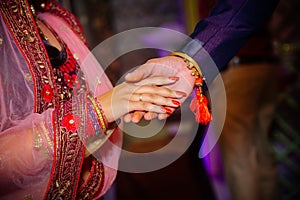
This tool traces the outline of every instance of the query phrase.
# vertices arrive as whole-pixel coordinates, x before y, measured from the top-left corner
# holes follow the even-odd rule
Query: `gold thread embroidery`
[[[37,149],[40,149],[42,146],[42,139],[40,135],[41,134],[38,134],[34,129],[34,136],[33,147]]]
[[[25,76],[26,80],[31,82],[32,81],[32,77],[30,73],[26,73]]]
[[[49,102],[44,100],[42,95],[43,85],[46,79],[50,88],[54,89],[54,84],[51,80],[52,80],[52,73],[50,65],[50,62],[44,53],[41,53],[46,51],[43,45],[41,45],[42,42],[39,37],[31,12],[30,8],[28,8],[25,1],[15,0],[8,0],[6,1],[0,1],[1,10],[4,14],[4,18],[9,28],[13,34],[14,39],[19,43],[21,51],[25,52],[24,54],[27,58],[29,65],[32,69],[33,75],[35,77],[31,77],[35,80],[35,103],[36,107],[34,108],[36,112],[40,113],[54,104],[55,100],[53,99]],[[42,68],[38,67],[41,65],[45,66]]]

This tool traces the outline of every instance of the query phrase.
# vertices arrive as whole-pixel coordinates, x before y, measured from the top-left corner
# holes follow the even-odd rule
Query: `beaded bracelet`
[[[187,65],[187,68],[192,71],[191,75],[196,77],[195,84],[195,86],[196,98],[193,98],[190,105],[190,109],[195,113],[196,121],[203,124],[206,124],[210,122],[212,118],[211,114],[208,107],[208,101],[206,97],[203,93],[203,82],[205,79],[203,76],[202,72],[197,62],[187,54],[180,52],[172,52],[169,56],[174,56],[182,58]]]
[[[201,70],[197,62],[192,58],[188,55],[184,53],[180,52],[173,52],[169,55],[174,56],[176,56],[182,58],[183,58],[183,59],[187,65],[188,69],[192,70],[192,74],[190,75],[197,77],[197,78],[202,77],[203,77],[202,71]]]
[[[95,99],[92,95],[88,94],[90,95],[87,95],[88,100],[89,100],[94,108],[95,111],[98,119],[98,121],[103,132],[105,133],[107,130],[108,126],[108,122],[100,105],[101,105],[98,101],[96,97]]]
[[[91,121],[91,125],[93,128],[96,136],[98,136],[102,131],[102,127],[100,126],[99,119],[98,115],[96,113],[95,108],[91,102],[89,101],[87,102],[88,114],[89,118]],[[89,130],[87,133],[88,138],[89,137],[94,135],[92,134],[90,134]]]

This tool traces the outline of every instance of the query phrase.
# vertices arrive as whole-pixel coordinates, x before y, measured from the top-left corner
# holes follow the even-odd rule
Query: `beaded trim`
[[[95,99],[92,95],[88,95],[87,97],[88,99],[91,103],[97,115],[98,121],[100,125],[103,132],[104,133],[106,133],[108,126],[108,122],[101,107],[101,105],[98,101],[96,97]]]
[[[76,16],[74,16],[74,14],[67,10],[61,7],[61,5],[55,1],[51,3],[51,9],[48,11],[55,15],[61,18],[62,19],[71,26],[71,28],[79,37],[85,44],[87,47],[88,45],[88,43],[86,38],[84,34],[84,31],[80,23],[80,22]]]
[[[28,4],[26,4],[26,1],[14,0],[8,0],[4,1],[0,1],[1,13],[3,12],[3,17],[12,34],[12,35],[23,55],[26,59],[28,63],[33,76],[35,101],[34,104],[34,112],[41,113],[48,108],[55,106],[55,98],[54,98],[56,91],[54,82],[53,73],[51,69],[49,60],[45,54],[39,53],[46,51],[37,32],[37,28],[34,23],[32,14]]]
[[[98,162],[95,158],[93,158],[92,165],[91,174],[87,181],[86,182],[79,190],[78,199],[83,199],[83,200],[87,199],[87,200],[92,198],[96,196],[103,188],[104,184],[104,168],[103,164]]]
[[[187,68],[192,71],[191,75],[195,77],[196,77],[195,82],[195,94],[196,94],[194,98],[191,102],[190,107],[191,111],[195,113],[195,117],[196,121],[203,124],[207,124],[211,121],[212,117],[208,105],[208,101],[206,97],[203,93],[203,89],[202,89],[205,79],[199,66],[196,61],[188,55],[184,53],[180,52],[173,52],[169,55],[172,56],[176,56],[182,58],[187,65]]]
[[[89,101],[87,102],[88,114],[91,120],[93,129],[94,129],[95,133],[95,135],[99,135],[102,131],[101,126],[100,126],[98,117],[95,111],[95,109],[91,102]],[[89,134],[89,136],[94,136],[90,134]]]
[[[169,55],[172,56],[176,56],[184,59],[184,60],[187,65],[188,69],[192,70],[192,74],[190,75],[197,77],[195,78],[203,77],[202,71],[201,70],[197,62],[195,62],[193,58],[192,58],[186,54],[181,52],[173,52]]]

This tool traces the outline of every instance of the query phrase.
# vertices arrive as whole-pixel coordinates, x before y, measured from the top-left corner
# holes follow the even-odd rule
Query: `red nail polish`
[[[171,100],[174,105],[179,106],[182,104],[178,101],[173,99]]]
[[[178,79],[180,78],[176,76],[172,76],[168,78],[171,80],[176,81],[180,80]]]
[[[167,114],[171,114],[172,112],[173,111],[169,108],[165,107],[164,109]]]

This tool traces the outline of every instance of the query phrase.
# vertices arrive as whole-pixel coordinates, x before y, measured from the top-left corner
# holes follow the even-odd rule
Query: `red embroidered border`
[[[88,197],[91,198],[100,191],[102,190],[104,178],[104,173],[103,164],[94,160],[93,163],[94,170],[91,171],[91,177],[82,187],[79,196],[83,198],[84,197]],[[66,22],[66,23],[70,25],[72,29],[87,46],[88,46],[88,44],[82,27],[79,21],[78,20],[72,13],[65,9],[57,3],[52,3],[50,12],[56,15]],[[93,186],[97,186],[98,187],[93,187]],[[86,196],[86,194],[90,195]]]
[[[84,133],[83,126],[79,126],[77,132],[69,131],[68,132],[67,128],[60,126],[63,120],[63,116],[70,114],[79,116],[83,117],[85,113],[84,108],[80,107],[85,100],[85,95],[81,95],[81,97],[76,98],[76,105],[80,106],[75,108],[73,104],[69,101],[61,104],[57,109],[56,107],[55,123],[57,124],[56,129],[57,135],[56,139],[56,143],[60,148],[56,148],[56,158],[55,167],[53,171],[49,187],[47,194],[46,199],[75,199],[80,175],[84,156],[84,146],[78,133]],[[82,118],[81,124],[85,122]]]
[[[60,197],[64,199],[75,199],[83,160],[84,151],[84,147],[77,133],[68,131],[61,126],[63,116],[71,112],[74,114],[74,109],[71,104],[66,104],[60,101],[57,90],[54,83],[53,73],[49,59],[47,55],[42,52],[47,52],[42,42],[28,4],[27,0],[7,0],[0,2],[1,9],[3,13],[3,17],[13,37],[23,54],[29,65],[32,74],[35,87],[35,112],[41,113],[50,107],[56,107],[56,114],[53,118],[55,136],[54,147],[54,162],[47,192],[45,198],[48,199],[56,199]],[[85,184],[80,193],[80,196],[89,193],[91,197],[99,192],[103,186],[103,180],[104,172],[102,164],[95,161],[93,169],[91,173],[91,179]],[[56,3],[51,3],[51,11],[57,14],[69,24],[85,43],[87,43],[80,25],[75,17]],[[52,90],[53,99],[50,100],[43,98],[43,91],[45,84]],[[78,116],[85,116],[84,106],[80,109],[76,109]],[[80,100],[77,105],[84,105],[85,98]],[[84,132],[84,129],[77,132]]]
[[[88,43],[86,38],[84,34],[84,31],[78,18],[74,16],[75,15],[61,6],[61,5],[54,1],[51,5],[51,9],[50,12],[59,17],[63,20],[68,24],[69,24],[72,29],[87,46],[88,46]]]
[[[41,113],[48,108],[55,106],[55,102],[54,98],[50,101],[46,101],[42,96],[45,84],[49,85],[55,94],[55,89],[53,79],[50,62],[46,54],[42,53],[46,51],[44,46],[38,33],[36,25],[33,20],[33,18],[29,6],[25,0],[7,0],[5,1],[0,1],[1,10],[2,10],[4,19],[9,28],[12,35],[22,53],[30,66],[33,77],[35,88],[35,112]]]
[[[90,199],[96,196],[102,190],[104,183],[104,167],[102,163],[100,163],[94,158],[92,165],[91,174],[89,178],[85,184],[80,188],[80,192],[78,195],[78,199]]]

